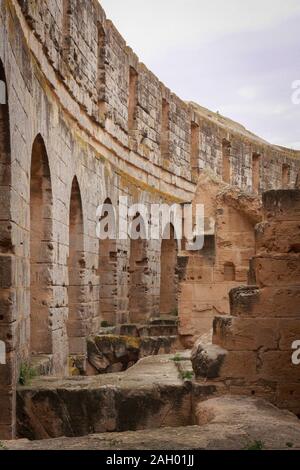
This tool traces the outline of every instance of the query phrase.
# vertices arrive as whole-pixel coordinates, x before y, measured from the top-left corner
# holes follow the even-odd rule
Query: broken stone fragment
[[[195,346],[192,351],[191,359],[193,368],[196,378],[204,378],[213,379],[219,377],[221,367],[225,358],[228,352],[216,345],[210,344],[203,345],[200,341]]]

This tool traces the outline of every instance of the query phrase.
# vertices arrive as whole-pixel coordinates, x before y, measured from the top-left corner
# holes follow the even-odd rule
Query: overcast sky
[[[99,0],[111,20],[142,61],[170,88],[183,99],[194,101],[212,110],[217,111],[245,125],[249,129],[272,143],[300,149],[300,106],[292,103],[292,83],[296,80],[300,80],[300,0]]]

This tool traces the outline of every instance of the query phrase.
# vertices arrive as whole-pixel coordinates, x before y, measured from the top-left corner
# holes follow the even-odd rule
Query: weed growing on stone
[[[27,363],[22,363],[20,367],[19,382],[20,385],[28,385],[31,381],[33,379],[37,376],[37,371]]]
[[[264,444],[263,442],[259,440],[255,440],[255,441],[247,446],[244,450],[252,450],[256,451],[263,450],[264,448]]]
[[[194,375],[192,371],[183,371],[182,370],[181,375],[182,380],[187,380],[189,381],[193,379]]]
[[[179,355],[181,354],[176,353],[174,357],[173,356],[172,361],[177,362],[179,362],[183,360],[183,358]]]

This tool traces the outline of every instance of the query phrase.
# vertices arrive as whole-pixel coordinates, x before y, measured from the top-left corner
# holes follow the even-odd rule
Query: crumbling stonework
[[[255,253],[254,227],[261,219],[261,201],[259,197],[224,184],[207,173],[203,173],[199,178],[193,204],[202,203],[205,208],[205,236],[203,249],[196,252],[181,252],[181,258],[185,257],[185,266],[183,270],[180,286],[179,314],[180,322],[180,334],[185,345],[191,347],[196,339],[211,330],[213,319],[216,314],[229,315],[229,291],[243,283],[248,283],[249,260]]]
[[[10,439],[16,435],[16,389],[21,366],[39,356],[48,356],[52,375],[63,376],[68,374],[69,355],[86,359],[86,337],[97,334],[103,321],[119,324],[137,320],[146,321],[160,314],[160,308],[176,310],[177,296],[173,284],[167,295],[167,308],[161,302],[161,253],[169,253],[159,240],[146,240],[141,260],[131,256],[135,250],[130,241],[118,238],[112,246],[102,248],[96,235],[96,208],[108,199],[116,209],[120,195],[128,197],[129,204],[141,202],[148,207],[153,203],[193,202],[199,175],[208,168],[220,180],[225,174],[223,166],[226,157],[226,181],[244,191],[259,193],[266,189],[294,186],[300,167],[299,153],[270,145],[250,133],[239,125],[190,103],[183,102],[162,84],[138,59],[106,16],[98,1],[66,0],[1,0],[0,5],[0,79],[5,86],[6,100],[0,107],[0,340],[6,345],[6,365],[0,364],[0,437]],[[253,249],[250,243],[239,248],[243,256],[241,260],[232,260],[233,249],[224,252],[216,270],[225,282],[223,305],[227,290],[246,276],[244,266]],[[174,267],[175,252],[169,256],[168,270],[175,285],[185,264],[181,246],[173,243],[172,250],[178,250],[178,266]],[[235,203],[223,209],[219,219],[238,218]],[[253,220],[248,215],[245,222],[247,237]],[[220,240],[230,236],[230,231],[220,229]],[[136,295],[142,293],[143,302],[138,303]],[[191,336],[190,331],[184,330],[183,335]],[[227,312],[222,305],[218,311]]]
[[[224,389],[221,393],[246,394],[265,397],[278,406],[300,414],[299,398],[300,376],[300,366],[292,362],[293,342],[300,339],[299,311],[300,285],[299,269],[300,265],[300,241],[299,237],[300,195],[299,190],[268,191],[263,196],[263,222],[256,226],[256,254],[251,260],[251,281],[255,281],[255,285],[233,289],[230,293],[230,316],[215,316],[213,328],[213,344],[209,346],[198,344],[193,355],[193,364],[197,377],[207,377]]]

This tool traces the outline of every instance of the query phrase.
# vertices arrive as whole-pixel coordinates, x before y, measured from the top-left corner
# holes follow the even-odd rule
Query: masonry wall
[[[187,202],[193,199],[198,172],[206,165],[220,175],[220,147],[223,128],[213,127],[210,118],[201,120],[191,105],[184,103],[162,84],[137,58],[110,22],[97,1],[69,0],[46,0],[35,2],[27,0],[0,0],[0,42],[1,80],[7,83],[7,104],[1,106],[1,256],[0,339],[6,343],[7,365],[0,365],[0,438],[12,438],[15,434],[15,391],[21,366],[29,359],[32,329],[31,303],[33,273],[43,290],[43,309],[48,312],[48,330],[53,374],[61,375],[67,374],[71,334],[74,351],[84,354],[83,339],[86,335],[96,332],[103,319],[99,307],[101,284],[99,269],[99,241],[96,236],[96,211],[98,204],[109,198],[117,208],[119,195],[128,197],[129,203]],[[38,137],[44,150],[42,161],[46,162],[47,178],[51,188],[51,200],[41,218],[45,223],[46,242],[38,253],[38,259],[43,260],[43,272],[33,271],[31,251],[32,230],[30,203],[33,192],[32,163],[33,145]],[[129,283],[130,241],[119,239],[115,242],[115,274],[113,296],[114,322],[128,321],[130,314],[128,307],[130,287]],[[160,296],[160,242],[150,240],[146,245],[146,266],[143,275],[146,288],[145,318],[159,314]],[[75,258],[77,278],[71,281],[76,289],[70,289],[70,257],[72,190],[75,179],[80,210],[80,231],[79,256]],[[262,184],[280,184],[279,177],[282,171],[281,152],[285,163],[289,165],[291,185],[300,166],[293,152],[278,149],[278,168],[274,159],[274,178],[262,172]],[[192,175],[190,158],[191,121],[199,121],[199,166]],[[71,301],[78,305],[82,323],[74,329],[68,322]],[[236,167],[232,183],[244,185],[244,159]],[[163,101],[167,103],[168,117],[164,132],[165,145],[162,153]],[[137,72],[136,87],[130,87],[130,66]],[[129,102],[134,99],[133,121],[128,115]],[[241,158],[238,145],[234,154],[236,163]],[[50,189],[45,187],[46,200]],[[206,127],[209,135],[204,139]]]
[[[179,303],[180,333],[184,345],[191,347],[196,339],[211,332],[214,318],[216,314],[223,315],[229,314],[229,291],[242,283],[247,284],[249,272],[249,260],[255,253],[254,226],[262,219],[260,199],[257,195],[243,192],[239,189],[228,186],[212,177],[209,173],[204,172],[199,178],[193,204],[203,204],[205,208],[205,233],[203,249],[195,252],[182,252],[180,257],[182,266],[181,275]]]
[[[252,286],[235,289],[230,293],[231,305],[230,316],[224,317],[217,316],[214,321],[214,329],[213,344],[221,347],[220,354],[222,358],[216,380],[222,383],[227,392],[241,394],[250,394],[265,397],[280,407],[286,408],[299,415],[300,411],[300,368],[292,359],[294,341],[298,341],[300,333],[299,314],[300,280],[299,270],[300,252],[299,236],[300,190],[268,191],[263,197],[263,222],[256,227],[256,240],[257,254],[251,259]]]

